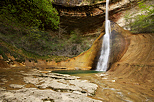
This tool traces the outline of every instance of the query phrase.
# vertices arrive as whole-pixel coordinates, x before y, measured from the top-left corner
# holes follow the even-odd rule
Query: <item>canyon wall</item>
[[[26,66],[39,66],[43,65],[47,67],[51,67],[52,66],[54,68],[66,70],[88,70],[92,69],[94,70],[96,68],[97,64],[101,49],[102,41],[104,33],[104,26],[103,24],[102,30],[100,35],[95,41],[90,49],[82,53],[76,57],[69,59],[65,61],[63,61],[56,63],[52,61],[50,62],[42,61],[38,61],[38,63],[37,63],[26,61]],[[127,50],[130,43],[130,36],[132,35],[129,31],[125,30],[116,24],[117,23],[111,22],[111,42],[111,46],[110,63],[109,61],[110,65],[109,67],[111,67],[112,64],[120,60],[123,55],[124,55]],[[41,63],[43,64],[40,64]]]

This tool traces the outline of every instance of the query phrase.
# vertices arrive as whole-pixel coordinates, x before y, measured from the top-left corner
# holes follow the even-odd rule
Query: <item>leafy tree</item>
[[[55,8],[52,7],[52,4],[50,0],[3,0],[5,1],[1,1],[0,7],[1,5],[1,12],[0,10],[1,17],[2,17],[11,22],[20,23],[24,25],[25,26],[34,27],[38,27],[42,29],[57,29],[58,27],[59,21],[59,17],[57,12]]]
[[[125,19],[128,24],[128,27],[132,29],[129,29],[134,33],[142,33],[140,32],[144,33],[146,32],[150,33],[154,32],[153,25],[154,27],[154,14],[153,16],[154,10],[154,5],[147,6],[143,0],[139,0],[138,5],[138,7],[142,10],[137,12],[131,13],[127,13],[129,14],[125,15]]]

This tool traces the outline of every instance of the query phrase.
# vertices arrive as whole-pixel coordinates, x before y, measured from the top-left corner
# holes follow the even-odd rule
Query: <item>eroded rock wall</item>
[[[130,45],[128,46],[128,50],[126,52],[119,61],[118,61],[112,65],[110,70],[108,71],[111,72],[113,76],[121,76],[127,78],[134,78],[138,80],[138,81],[147,82],[154,82],[154,77],[153,79],[154,71],[154,62],[153,58],[154,54],[153,47],[154,41],[153,36],[154,38],[154,34],[133,34],[129,37],[130,39]]]

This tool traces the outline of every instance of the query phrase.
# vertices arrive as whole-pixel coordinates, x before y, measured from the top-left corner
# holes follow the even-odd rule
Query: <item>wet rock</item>
[[[0,86],[0,91],[2,91],[7,90],[5,88],[1,87]],[[0,102],[1,102],[1,101],[0,100]]]
[[[54,73],[41,73],[38,77],[28,76],[29,77],[24,77],[24,82],[27,83],[32,84],[39,88],[43,89],[48,88],[50,88],[55,91],[60,92],[69,92],[78,91],[80,93],[87,93],[85,94],[92,96],[90,95],[94,95],[96,88],[97,90],[97,85],[89,82],[86,80],[80,80],[78,79],[79,77],[67,75],[60,74]]]
[[[56,79],[63,79],[70,80],[74,80],[78,78],[80,77],[78,77],[67,75],[55,73],[50,73],[48,74],[44,73],[43,73],[39,76],[42,77],[48,77]]]
[[[21,78],[24,83],[21,85],[18,84],[13,82],[13,83],[8,86],[17,90],[9,90],[2,87],[0,87],[0,102],[6,101],[11,102],[34,102],[35,99],[35,102],[87,102],[102,102],[86,96],[90,96],[94,95],[96,88],[97,90],[97,85],[89,82],[90,81],[84,80],[80,80],[79,77],[64,74],[52,73],[40,73],[40,71],[35,69],[32,69],[28,72],[24,71],[16,72],[14,76],[19,76],[18,74],[23,75],[22,78]],[[12,80],[7,80],[7,78],[1,78],[2,82],[10,81]]]
[[[54,102],[102,102],[98,100],[97,100],[87,97],[85,96],[87,95],[81,95],[77,93],[66,93],[56,92],[52,90],[47,89],[45,90],[41,90],[34,88],[25,88],[23,89],[10,91],[0,92],[0,101],[6,100],[4,101],[19,102],[34,102],[35,99],[35,102],[49,102],[47,101]]]
[[[72,84],[81,88],[84,90],[86,90],[84,91],[88,93],[88,95],[94,95],[95,94],[95,90],[96,90],[98,86],[95,84],[91,83],[86,80],[70,80],[70,82],[69,80],[70,84]],[[82,92],[84,92],[83,90]]]
[[[111,80],[111,82],[116,82],[116,80]]]
[[[6,84],[4,83],[0,83],[0,85]]]
[[[0,79],[5,83],[9,81],[8,80],[4,78]]]
[[[74,91],[74,90],[78,91],[82,91],[83,90],[79,87],[74,85],[70,85],[69,83],[62,83],[57,81],[59,80],[52,80],[52,82],[49,78],[49,80],[46,80],[45,83],[41,84],[42,85],[37,85],[37,87],[46,88],[48,87],[56,91],[62,91],[60,92],[67,91]]]
[[[40,83],[43,78],[35,78],[32,76],[28,76],[30,77],[24,77],[24,82],[26,83],[30,83],[35,85]]]
[[[10,84],[10,87],[15,88],[23,88],[24,86],[24,85],[12,84]]]

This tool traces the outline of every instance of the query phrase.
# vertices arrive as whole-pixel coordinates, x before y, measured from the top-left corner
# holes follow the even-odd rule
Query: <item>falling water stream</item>
[[[106,71],[108,67],[108,63],[110,51],[110,21],[108,19],[108,13],[109,9],[108,11],[109,0],[106,0],[106,14],[105,21],[106,19],[105,24],[105,34],[103,38],[103,44],[102,45],[100,57],[98,61],[96,70],[99,71]]]

